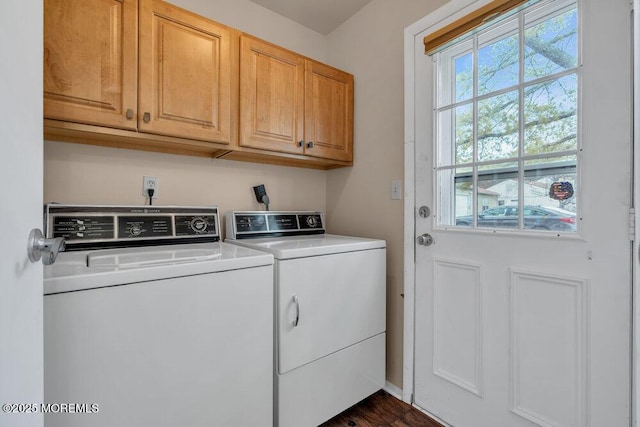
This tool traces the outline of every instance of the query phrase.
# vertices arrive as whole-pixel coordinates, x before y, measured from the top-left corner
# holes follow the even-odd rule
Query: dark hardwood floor
[[[323,427],[379,427],[383,426],[396,427],[443,427],[443,426],[420,411],[400,400],[381,390],[319,426]]]

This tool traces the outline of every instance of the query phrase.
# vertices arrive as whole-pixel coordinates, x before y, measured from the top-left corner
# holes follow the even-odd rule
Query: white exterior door
[[[504,185],[476,191],[469,212],[462,212],[461,199],[469,185],[442,186],[435,155],[437,138],[434,96],[436,65],[424,52],[423,37],[480,7],[489,1],[454,0],[406,30],[407,92],[406,181],[415,188],[406,205],[408,265],[415,259],[415,270],[408,269],[407,301],[416,321],[406,321],[406,335],[413,343],[405,346],[405,391],[412,388],[414,404],[454,426],[625,426],[631,423],[631,246],[629,230],[632,185],[631,154],[631,34],[629,1],[578,0],[581,52],[577,75],[579,92],[577,131],[575,197],[577,201],[576,231],[555,233],[528,226],[527,205],[533,199],[526,184],[515,192],[513,208],[526,211],[510,226],[483,211],[510,204]],[[493,168],[474,156],[468,182],[480,189],[483,169]],[[527,175],[527,157],[517,157],[521,169],[517,178],[533,187],[543,185]],[[436,243],[430,246],[414,245],[411,240],[424,233],[430,234]],[[417,213],[420,206],[429,206],[433,214],[425,219]],[[463,169],[453,171],[450,176],[465,177]],[[443,211],[455,206],[454,215],[443,215]]]
[[[43,398],[43,296],[42,263],[29,263],[26,248],[28,235],[32,228],[42,228],[43,160],[42,116],[42,38],[43,2],[36,0],[2,2],[0,8],[0,192],[2,198],[0,212],[3,228],[0,249],[0,334],[2,341],[0,348],[0,404],[39,404]],[[3,406],[0,412],[0,427],[43,426],[43,418],[41,413],[10,413],[14,411],[34,409]]]

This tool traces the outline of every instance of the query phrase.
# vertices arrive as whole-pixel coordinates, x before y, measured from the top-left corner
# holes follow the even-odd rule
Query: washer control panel
[[[47,204],[45,208],[45,228],[47,238],[63,237],[69,249],[84,249],[88,248],[134,246],[175,243],[186,243],[194,241],[220,241],[217,207],[167,207],[145,206],[100,206]]]
[[[237,239],[299,235],[325,234],[323,212],[293,211],[281,211],[277,212],[263,211],[233,211],[227,213],[227,237],[233,239]]]

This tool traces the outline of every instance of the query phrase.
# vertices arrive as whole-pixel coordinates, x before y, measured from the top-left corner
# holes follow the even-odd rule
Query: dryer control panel
[[[227,238],[234,239],[238,239],[300,235],[325,234],[324,221],[324,216],[322,212],[298,211],[233,211],[227,213],[226,221],[227,227]]]
[[[141,246],[163,244],[189,243],[196,241],[220,241],[218,213],[217,207],[173,207],[151,206],[103,206],[47,204],[45,208],[45,233],[48,238],[64,237],[68,250],[109,247]]]

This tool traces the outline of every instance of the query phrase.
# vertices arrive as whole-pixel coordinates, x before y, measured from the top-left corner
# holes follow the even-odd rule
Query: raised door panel
[[[161,1],[157,0],[142,0],[140,26],[140,72],[138,125],[139,131],[229,144],[231,140],[231,31],[226,27]]]
[[[136,129],[135,119],[137,78],[137,0],[44,0],[44,114],[45,118],[128,129]]]
[[[304,119],[304,59],[296,54],[250,37],[242,36],[240,42],[240,133],[239,142],[240,146],[291,153],[302,154],[304,150],[302,146]]]
[[[353,106],[354,80],[352,75],[320,63],[307,60],[306,65],[305,88],[305,139],[306,143],[305,150],[306,155],[330,159],[346,161],[352,161],[353,137]]]

